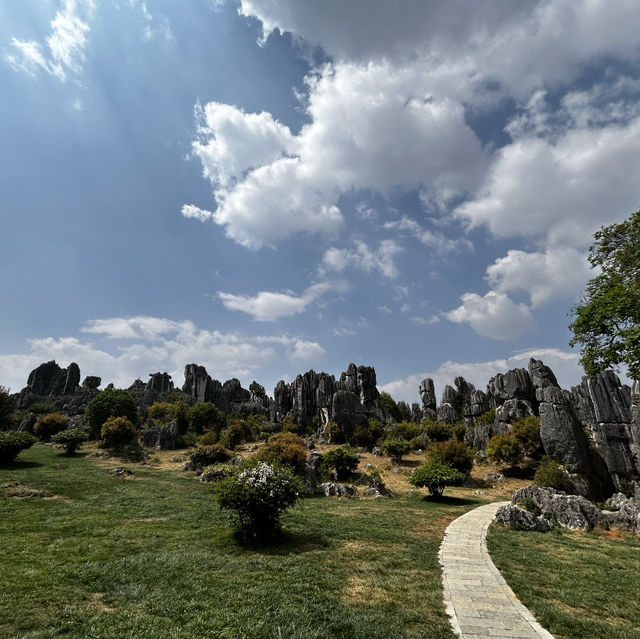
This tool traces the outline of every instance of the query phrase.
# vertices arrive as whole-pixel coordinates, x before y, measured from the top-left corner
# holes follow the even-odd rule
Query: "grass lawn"
[[[492,559],[518,597],[533,613],[541,624],[559,639],[640,639],[640,540],[638,536],[612,531],[598,531],[587,533],[558,530],[543,534],[510,530],[495,524],[491,527],[487,542]]]
[[[246,548],[236,544],[226,520],[211,496],[211,487],[166,462],[166,455],[155,465],[123,464],[135,473],[126,477],[108,475],[108,470],[121,464],[115,459],[104,460],[82,453],[69,458],[51,446],[37,445],[21,453],[16,463],[0,470],[0,638],[65,638],[161,639],[182,638],[338,638],[453,637],[443,607],[437,552],[445,527],[454,518],[484,501],[504,498],[510,487],[478,497],[469,489],[448,489],[450,497],[438,502],[422,500],[422,494],[406,491],[394,500],[309,498],[282,518],[286,537],[278,546]],[[8,496],[7,482],[17,481],[24,487],[49,491],[48,498]]]

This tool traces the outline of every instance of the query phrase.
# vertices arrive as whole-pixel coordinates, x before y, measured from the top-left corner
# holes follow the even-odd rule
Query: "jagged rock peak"
[[[147,390],[161,393],[175,390],[174,389],[174,385],[171,380],[171,376],[167,372],[159,373],[161,372],[150,373],[150,379],[146,386]]]
[[[35,369],[31,371],[27,381],[27,391],[35,395],[48,396],[68,395],[73,394],[79,386],[80,380],[80,370],[77,364],[72,362],[66,369],[58,366],[54,359],[42,364]]]

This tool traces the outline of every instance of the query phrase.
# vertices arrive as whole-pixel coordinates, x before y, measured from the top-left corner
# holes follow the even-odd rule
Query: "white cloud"
[[[599,129],[581,129],[569,131],[554,144],[539,138],[519,139],[499,151],[478,197],[457,207],[456,215],[466,220],[473,227],[484,224],[498,237],[529,236],[546,236],[550,246],[561,244],[577,247],[588,245],[594,231],[604,224],[620,221],[637,208],[638,198],[637,175],[640,175],[640,117],[625,126],[612,125]]]
[[[227,310],[238,311],[249,314],[257,321],[274,321],[281,318],[299,314],[306,311],[310,304],[320,301],[324,296],[330,292],[342,293],[346,288],[346,284],[342,282],[329,283],[321,282],[308,287],[302,295],[297,295],[290,291],[279,293],[262,291],[254,296],[239,295],[223,292],[218,292],[218,296]]]
[[[319,343],[294,336],[280,335],[251,337],[200,329],[190,320],[173,320],[146,316],[139,317],[95,319],[89,322],[80,330],[97,338],[108,337],[109,349],[75,337],[30,339],[27,352],[0,355],[0,384],[9,387],[16,392],[25,386],[29,372],[43,362],[54,359],[63,367],[72,362],[78,363],[82,375],[97,375],[102,377],[102,387],[112,382],[119,387],[128,387],[138,377],[146,381],[147,375],[158,370],[170,372],[177,387],[182,385],[184,365],[193,362],[205,366],[211,376],[223,381],[232,377],[252,379],[261,368],[277,359],[279,349],[291,362],[308,364],[318,362],[326,352]]]
[[[418,325],[432,325],[440,321],[440,316],[434,314],[429,317],[415,316],[411,318],[412,322]]]
[[[498,259],[487,268],[487,279],[491,288],[501,293],[516,291],[523,291],[529,295],[532,308],[536,308],[550,300],[564,296],[575,296],[584,289],[586,282],[593,275],[584,253],[569,247],[548,250],[544,253],[529,253],[517,250],[509,250],[507,256]]]
[[[190,204],[184,204],[181,210],[181,214],[186,218],[196,219],[202,222],[205,222],[213,217],[213,213],[205,209],[202,209],[194,205]]]
[[[378,387],[380,391],[388,392],[397,401],[420,402],[418,388],[421,381],[428,377],[433,379],[438,399],[446,385],[453,385],[454,377],[461,376],[481,390],[485,390],[488,382],[494,375],[516,368],[527,368],[530,358],[540,359],[554,371],[560,385],[564,388],[569,388],[579,382],[583,373],[579,365],[577,353],[563,351],[555,348],[533,348],[517,352],[507,357],[486,362],[466,363],[447,361],[433,371],[415,374],[383,384]]]
[[[355,268],[369,272],[373,270],[379,271],[382,276],[389,279],[394,279],[399,273],[393,257],[403,250],[393,240],[384,240],[380,242],[378,249],[374,251],[369,248],[365,242],[356,239],[354,249],[340,249],[333,247],[325,252],[320,269],[324,273],[330,270],[340,272],[348,268]]]
[[[406,216],[402,216],[399,220],[391,221],[384,224],[384,229],[394,229],[408,232],[421,242],[424,246],[435,249],[438,253],[446,253],[463,247],[472,248],[472,244],[467,240],[463,239],[451,239],[439,232],[435,232],[425,229],[416,221]]]
[[[81,73],[88,33],[90,28],[88,22],[92,14],[94,6],[93,0],[63,0],[61,11],[57,11],[51,23],[51,32],[46,41],[47,53],[43,53],[43,44],[33,41],[26,41],[13,37],[11,43],[14,52],[5,54],[5,61],[15,70],[35,75],[40,69],[57,77],[62,81],[66,81],[68,72],[76,76]]]
[[[462,305],[455,309],[445,314],[446,318],[455,323],[468,323],[475,332],[482,336],[500,340],[509,340],[520,336],[531,330],[535,324],[528,308],[525,304],[516,304],[504,293],[490,291],[484,297],[474,293],[466,293],[461,296]]]

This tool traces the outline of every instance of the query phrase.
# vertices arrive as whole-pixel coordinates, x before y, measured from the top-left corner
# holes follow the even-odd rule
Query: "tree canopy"
[[[624,222],[601,228],[594,236],[594,243],[589,250],[589,261],[592,267],[601,272],[587,283],[586,290],[580,302],[573,310],[576,320],[569,326],[574,335],[570,342],[571,346],[581,345],[581,362],[587,374],[591,376],[608,368],[618,368],[620,364],[625,364],[632,379],[640,379],[640,211],[636,211]]]

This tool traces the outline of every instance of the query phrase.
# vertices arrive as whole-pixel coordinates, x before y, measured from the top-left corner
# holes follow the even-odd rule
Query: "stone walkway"
[[[486,547],[486,536],[488,528],[498,508],[510,502],[497,502],[478,507],[453,521],[447,529],[441,546],[439,558],[443,569],[443,583],[445,604],[454,632],[464,639],[536,639],[540,638],[555,639],[535,619],[528,609],[522,605],[492,562]]]

